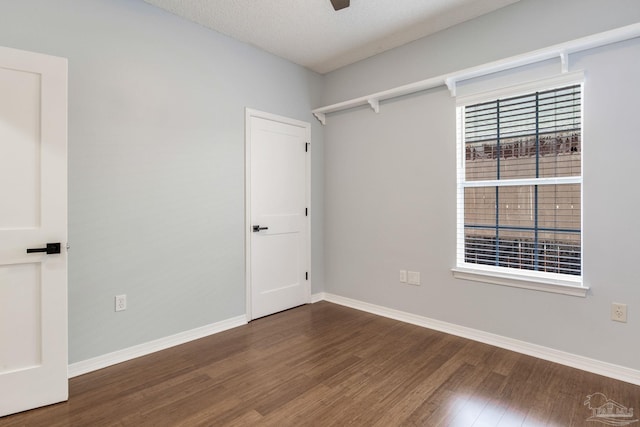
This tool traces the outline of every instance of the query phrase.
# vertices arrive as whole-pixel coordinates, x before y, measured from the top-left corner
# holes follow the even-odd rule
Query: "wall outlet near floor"
[[[420,272],[408,271],[408,279],[407,283],[411,285],[420,285]]]
[[[126,310],[127,306],[127,302],[125,293],[122,295],[116,295],[115,298],[115,311],[117,312]]]
[[[625,304],[616,303],[612,303],[611,308],[611,319],[614,321],[626,323],[627,321],[627,305]]]
[[[400,270],[399,277],[399,281],[402,283],[407,283],[407,270]]]

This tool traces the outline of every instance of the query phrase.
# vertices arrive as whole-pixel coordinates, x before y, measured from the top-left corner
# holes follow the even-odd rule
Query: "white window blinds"
[[[479,267],[519,273],[537,273],[574,277],[582,275],[582,160],[582,84],[572,85],[458,107],[458,253],[458,267]]]

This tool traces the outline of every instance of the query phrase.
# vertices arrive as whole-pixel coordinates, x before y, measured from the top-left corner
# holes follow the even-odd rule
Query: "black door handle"
[[[46,248],[29,248],[25,251],[28,253],[36,253],[43,252],[47,254],[60,254],[61,252],[61,243],[47,243]]]
[[[261,227],[258,225],[253,225],[253,232],[258,232],[262,230],[268,230],[268,227]]]

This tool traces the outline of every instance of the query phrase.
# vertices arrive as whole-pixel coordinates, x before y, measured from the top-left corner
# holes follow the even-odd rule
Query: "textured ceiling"
[[[409,42],[513,3],[520,0],[351,0],[350,8],[334,11],[329,0],[143,0],[149,3],[236,39],[256,46],[281,57],[323,74],[392,48]]]

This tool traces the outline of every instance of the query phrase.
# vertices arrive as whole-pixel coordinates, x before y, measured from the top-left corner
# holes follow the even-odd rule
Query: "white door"
[[[309,259],[310,247],[309,228],[309,186],[310,124],[252,110],[247,110],[246,179],[246,196],[247,210],[246,231],[248,318],[254,319],[310,302]]]
[[[67,257],[66,253],[67,225],[67,63],[65,59],[0,47],[0,416],[66,400],[68,396],[67,357]],[[37,251],[48,248],[51,254]],[[27,248],[36,251],[27,254]]]

